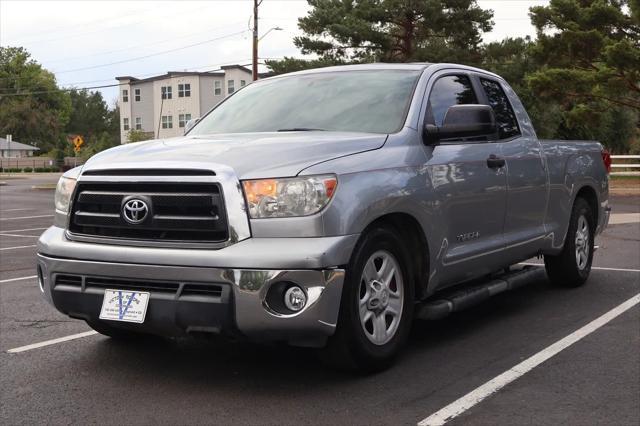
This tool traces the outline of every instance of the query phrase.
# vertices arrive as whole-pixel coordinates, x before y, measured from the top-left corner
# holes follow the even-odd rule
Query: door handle
[[[505,159],[497,156],[495,154],[491,154],[487,159],[487,166],[492,169],[495,169],[500,168],[505,166]]]

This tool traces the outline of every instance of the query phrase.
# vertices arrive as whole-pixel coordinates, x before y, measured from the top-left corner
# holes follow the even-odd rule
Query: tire
[[[375,228],[365,234],[355,248],[347,268],[342,294],[339,318],[335,334],[329,338],[327,346],[321,353],[323,359],[334,367],[365,372],[381,371],[391,365],[405,343],[409,334],[413,317],[414,286],[408,262],[409,256],[398,233],[386,228]]]
[[[95,331],[103,335],[119,340],[131,340],[143,338],[147,336],[146,334],[113,327],[106,323],[101,321],[86,321],[87,324]]]
[[[578,287],[584,284],[589,276],[591,268],[594,250],[594,244],[595,222],[592,210],[587,201],[582,198],[577,198],[573,207],[564,246],[562,252],[555,256],[545,255],[544,259],[546,271],[550,281],[554,286],[563,287]]]

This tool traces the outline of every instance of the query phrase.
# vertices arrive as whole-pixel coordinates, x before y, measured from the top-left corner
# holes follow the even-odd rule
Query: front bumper
[[[220,250],[188,250],[114,246],[71,241],[65,238],[63,228],[51,227],[39,239],[37,260],[42,276],[44,296],[59,310],[70,316],[87,320],[98,320],[104,290],[85,285],[87,277],[190,283],[205,283],[218,284],[225,289],[218,299],[191,296],[184,298],[179,294],[163,294],[152,291],[145,323],[135,325],[110,321],[111,326],[126,328],[135,327],[139,330],[160,335],[179,335],[197,332],[207,332],[237,335],[256,341],[283,341],[303,345],[315,345],[335,332],[345,271],[336,267],[348,263],[348,255],[358,236],[291,239],[250,239]],[[281,314],[267,305],[266,297],[271,286],[282,281],[295,283],[304,289],[308,297],[308,303],[302,311],[294,314]],[[82,277],[82,286],[55,285],[57,275],[73,275]],[[258,247],[265,250],[259,257],[254,250]],[[245,267],[238,267],[241,259]]]

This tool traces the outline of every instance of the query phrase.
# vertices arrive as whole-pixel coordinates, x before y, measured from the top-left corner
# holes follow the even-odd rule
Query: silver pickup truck
[[[520,284],[523,272],[509,267],[534,256],[543,256],[550,282],[562,286],[579,286],[588,279],[594,250],[594,238],[608,223],[608,154],[598,142],[539,140],[517,95],[501,77],[479,69],[449,64],[372,64],[311,70],[265,79],[237,91],[199,120],[183,137],[128,144],[102,152],[60,178],[55,197],[55,223],[39,238],[37,260],[38,281],[45,298],[64,314],[87,322],[95,331],[117,338],[131,338],[147,333],[167,336],[221,334],[232,337],[322,348],[323,357],[343,365],[371,371],[389,366],[406,340],[414,318],[437,318]]]

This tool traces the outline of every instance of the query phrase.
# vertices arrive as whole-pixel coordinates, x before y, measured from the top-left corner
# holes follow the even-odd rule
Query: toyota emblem
[[[125,221],[131,224],[139,224],[143,222],[146,218],[149,212],[149,208],[146,202],[140,199],[129,199],[124,205],[122,211],[122,216]]]

